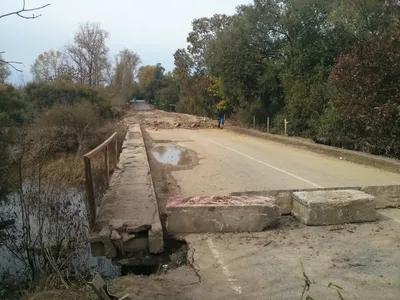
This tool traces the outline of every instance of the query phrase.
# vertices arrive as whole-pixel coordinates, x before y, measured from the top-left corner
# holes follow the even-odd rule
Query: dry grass
[[[52,300],[56,299],[61,300],[75,300],[98,299],[98,298],[89,286],[85,285],[83,286],[79,286],[75,285],[70,287],[71,288],[66,289],[62,287],[60,289],[42,290],[38,290],[25,293],[22,299],[27,300]]]
[[[43,179],[52,182],[56,182],[59,186],[66,187],[76,186],[77,187],[84,187],[85,175],[84,163],[82,155],[74,153],[64,154],[58,154],[46,160],[42,167]],[[93,135],[90,141],[90,149],[94,148],[108,138],[112,133],[117,132],[117,138],[120,151],[127,131],[126,127],[120,123],[112,123],[114,124],[109,124],[105,127],[97,130]],[[101,185],[104,180],[105,165],[103,154],[100,154],[91,159],[92,168],[92,172],[95,183]],[[113,167],[116,163],[116,159],[114,147],[111,147],[109,154],[110,171],[113,171]],[[29,165],[30,161],[25,163]]]

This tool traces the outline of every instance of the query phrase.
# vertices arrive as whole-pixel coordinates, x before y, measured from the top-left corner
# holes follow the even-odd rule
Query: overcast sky
[[[11,79],[13,83],[19,83],[23,80],[28,81],[31,77],[29,69],[35,58],[41,53],[50,49],[62,49],[65,44],[72,41],[74,33],[80,24],[87,21],[100,23],[102,28],[108,31],[110,35],[108,45],[112,56],[124,48],[132,49],[140,55],[144,64],[155,64],[159,62],[168,70],[173,70],[173,54],[175,50],[186,46],[186,37],[191,28],[191,22],[194,18],[209,17],[216,13],[234,14],[236,5],[249,3],[250,0],[112,0],[26,0],[27,8],[51,3],[51,6],[41,11],[43,17],[33,20],[25,20],[15,16],[0,19],[0,51],[6,51],[5,57],[9,60],[19,60],[25,63],[23,75],[14,72]],[[0,15],[19,9],[22,5],[22,0],[1,0]]]

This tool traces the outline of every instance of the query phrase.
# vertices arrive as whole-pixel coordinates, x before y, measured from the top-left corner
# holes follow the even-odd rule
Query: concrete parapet
[[[124,258],[125,254],[134,252],[145,251],[152,253],[159,253],[164,250],[163,241],[163,234],[159,217],[158,207],[144,142],[141,130],[139,125],[133,125],[129,129],[122,147],[122,151],[117,168],[112,177],[110,183],[110,187],[105,196],[99,209],[98,216],[96,220],[95,229],[91,234],[89,239],[91,244],[92,254],[95,256],[105,256],[109,258]]]

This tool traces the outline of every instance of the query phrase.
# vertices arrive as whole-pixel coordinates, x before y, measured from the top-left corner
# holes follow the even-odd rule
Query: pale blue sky
[[[10,60],[18,60],[24,62],[25,66],[23,75],[13,74],[11,80],[15,83],[20,83],[23,77],[26,82],[31,78],[30,71],[30,65],[39,54],[50,49],[61,49],[67,43],[72,41],[74,33],[80,24],[87,21],[100,23],[102,28],[110,33],[108,44],[112,56],[125,47],[131,49],[140,55],[144,64],[155,64],[159,62],[169,71],[173,68],[173,54],[175,50],[186,46],[186,37],[191,28],[191,22],[194,18],[209,17],[216,13],[234,14],[236,5],[249,3],[249,0],[95,0],[26,0],[27,7],[40,6],[51,2],[51,6],[41,11],[43,16],[34,20],[25,20],[15,16],[0,19],[0,51],[7,51],[5,57]],[[23,0],[1,0],[0,15],[20,8]]]

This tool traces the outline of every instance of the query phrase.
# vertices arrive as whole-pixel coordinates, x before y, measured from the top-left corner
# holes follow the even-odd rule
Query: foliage
[[[99,91],[87,85],[80,84],[76,84],[69,82],[41,83],[37,83],[33,82],[28,84],[25,89],[26,101],[32,104],[36,109],[41,110],[50,109],[54,104],[67,105],[72,105],[84,100],[88,101],[94,104],[96,104],[105,100],[100,97]]]
[[[311,137],[316,141],[376,153],[400,157],[395,139],[398,134],[396,88],[399,74],[395,72],[397,57],[394,50],[397,44],[394,32],[398,29],[400,6],[396,1],[368,0],[364,1],[318,0],[255,0],[250,4],[239,6],[233,16],[215,15],[210,18],[200,18],[193,21],[193,27],[187,38],[188,45],[187,49],[179,49],[174,53],[175,65],[173,78],[179,91],[178,109],[183,112],[202,115],[211,114],[217,107],[234,116],[239,123],[252,124],[255,115],[257,125],[263,125],[268,116],[279,132],[285,118],[289,121],[288,134]],[[357,116],[356,120],[349,121],[343,118],[344,113]],[[379,53],[384,53],[383,58],[379,58]],[[377,141],[381,137],[380,147]]]
[[[27,121],[26,108],[26,104],[23,100],[21,92],[17,90],[11,85],[0,85],[0,127],[18,125],[20,125]]]
[[[144,97],[146,100],[150,100],[152,95],[151,96],[151,91],[150,84],[152,80],[154,70],[155,70],[156,66],[149,65],[145,65],[145,66],[140,67],[138,73],[138,87],[139,85],[140,92]]]
[[[400,61],[400,54],[398,50],[400,46],[399,26],[395,26],[378,36],[373,36],[367,41],[360,44],[350,52],[342,54],[338,57],[333,71],[330,76],[330,82],[337,88],[337,92],[332,99],[332,104],[338,116],[347,127],[352,129],[346,133],[346,137],[352,137],[357,144],[359,150],[396,157],[400,157],[400,146],[398,138],[400,134],[400,93],[399,89],[400,83],[400,72],[396,62]],[[342,141],[337,141],[338,145]]]
[[[87,134],[90,129],[97,126],[100,122],[100,115],[98,109],[92,104],[88,102],[82,102],[72,105],[55,105],[41,116],[36,125],[41,131],[42,138],[36,137],[42,141],[42,146],[41,148],[47,155],[59,152],[65,153],[73,151],[82,154],[90,148],[85,145],[87,141]]]
[[[71,81],[74,76],[74,70],[68,66],[66,59],[65,54],[60,51],[49,50],[48,52],[45,52],[39,55],[31,67],[31,72],[33,76],[33,80],[37,82],[52,82],[58,80],[67,80]]]

